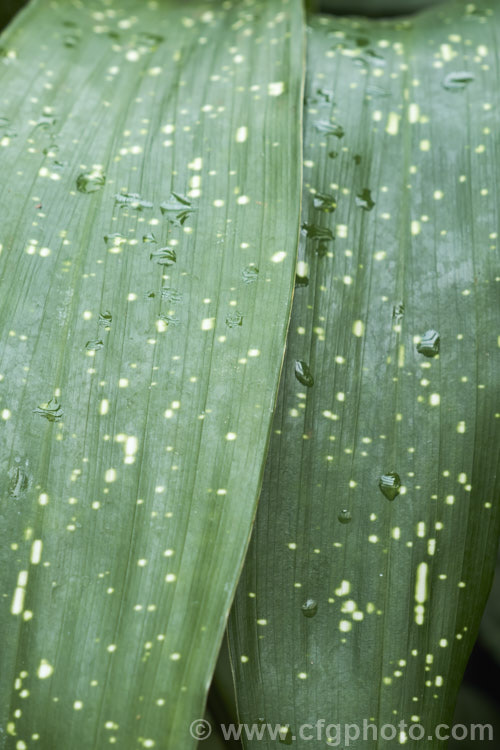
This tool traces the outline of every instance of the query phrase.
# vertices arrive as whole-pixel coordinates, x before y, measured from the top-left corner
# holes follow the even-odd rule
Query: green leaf
[[[387,748],[398,742],[416,747],[407,725],[420,722],[431,737],[437,724],[450,722],[461,677],[477,631],[494,568],[500,517],[498,505],[499,416],[495,390],[498,382],[497,234],[500,173],[494,135],[499,127],[498,76],[495,60],[500,36],[500,11],[477,2],[474,11],[459,4],[398,24],[315,18],[309,37],[306,94],[303,225],[336,236],[322,250],[315,234],[304,232],[286,358],[255,529],[230,620],[230,638],[241,721],[288,725],[296,748],[325,747],[327,735],[316,723],[358,725],[362,740],[364,719],[378,727],[378,742],[369,729],[367,747]],[[465,71],[474,77],[458,89],[448,87],[449,75]],[[336,211],[325,213],[315,199],[319,193],[335,196]],[[319,120],[343,126],[343,140],[316,127]],[[379,737],[385,723],[397,727],[394,742]],[[246,748],[275,747],[269,739],[243,742]],[[332,742],[347,747],[345,736],[330,728]],[[379,58],[376,65],[365,57],[368,48]],[[435,738],[425,748],[443,747]],[[305,364],[312,378],[304,383]]]
[[[233,4],[161,3],[121,0],[112,5],[34,1],[1,39],[8,64],[1,67],[2,224],[0,230],[1,413],[2,541],[0,550],[2,659],[0,693],[2,747],[76,748],[192,747],[188,724],[200,716],[254,516],[284,348],[299,231],[302,76],[302,13],[299,1]]]

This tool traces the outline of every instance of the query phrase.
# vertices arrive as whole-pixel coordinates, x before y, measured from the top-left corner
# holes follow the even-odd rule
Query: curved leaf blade
[[[35,1],[2,38],[8,64],[1,68],[3,158],[0,297],[3,518],[2,571],[0,722],[5,731],[0,743],[28,743],[35,733],[39,747],[99,747],[114,741],[123,748],[192,746],[188,723],[201,713],[254,514],[284,348],[298,235],[300,194],[300,134],[296,126],[302,103],[302,21],[300,4],[277,1],[216,6],[211,3],[150,3],[122,0],[111,7]]]
[[[417,746],[408,725],[422,723],[429,748],[444,746],[433,735],[437,723],[451,723],[455,698],[490,586],[498,541],[498,394],[497,213],[499,176],[493,136],[498,118],[495,52],[500,30],[500,14],[476,3],[475,15],[459,4],[398,24],[319,18],[311,22],[306,89],[303,237],[287,352],[257,520],[231,616],[229,630],[241,722],[289,726],[285,740],[297,748],[325,747],[328,723],[332,744],[345,745],[344,724],[354,724],[350,747]],[[465,71],[474,75],[459,88],[449,88],[449,75]],[[275,747],[267,732],[262,741],[244,740],[245,747]],[[364,721],[374,724],[379,735],[363,737]],[[380,735],[385,724],[396,726],[393,741]],[[379,59],[364,59],[367,46]],[[303,378],[305,362],[311,377]],[[342,138],[332,132],[341,125]]]

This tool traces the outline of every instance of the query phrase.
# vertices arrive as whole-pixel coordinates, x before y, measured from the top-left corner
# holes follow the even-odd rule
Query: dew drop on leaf
[[[317,601],[309,597],[302,605],[301,609],[304,616],[310,618],[314,617],[316,615],[318,608]]]
[[[161,314],[158,316],[158,320],[163,322],[167,327],[170,325],[176,326],[179,322],[178,318],[173,317],[172,315],[165,314]]]
[[[144,47],[148,49],[154,49],[160,44],[164,41],[164,37],[160,35],[148,32],[140,32],[137,37],[138,45]]]
[[[375,205],[375,203],[371,196],[371,191],[365,187],[361,192],[356,195],[355,201],[357,206],[367,211],[371,211]]]
[[[168,221],[177,226],[183,226],[185,222],[194,211],[195,210],[190,199],[184,195],[173,192],[168,199],[160,204],[160,209],[163,215],[167,214]],[[172,217],[168,218],[170,214]]]
[[[465,71],[460,72],[453,72],[448,74],[444,79],[442,84],[445,89],[449,91],[460,91],[466,88],[468,84],[474,81],[475,77],[472,73]]]
[[[417,351],[427,357],[433,357],[439,354],[440,346],[440,338],[438,332],[432,329],[430,329],[423,334],[421,341],[417,345]]]
[[[343,524],[347,524],[352,520],[352,516],[351,512],[347,509],[343,509],[338,513],[338,518],[339,522]]]
[[[393,318],[398,322],[403,318],[405,310],[404,304],[402,303],[395,305],[393,308]]]
[[[104,328],[107,330],[109,329],[112,321],[112,315],[110,311],[106,310],[106,311],[99,313],[98,324],[99,326]]]
[[[365,49],[363,56],[359,58],[360,62],[371,65],[375,67],[386,67],[386,62],[385,58],[372,49]]]
[[[79,40],[79,36],[76,34],[67,34],[67,35],[63,37],[63,43],[65,47],[69,48],[73,48],[78,44]]]
[[[172,288],[168,287],[163,287],[161,290],[161,298],[164,300],[174,302],[174,303],[182,301],[182,294],[176,290]]]
[[[171,248],[167,247],[163,247],[150,253],[150,260],[153,260],[160,265],[169,266],[173,265],[177,260],[176,256],[176,252]]]
[[[10,481],[8,487],[8,494],[13,498],[18,498],[28,489],[29,483],[29,477],[26,471],[20,466],[14,466],[9,472]]]
[[[253,264],[249,264],[247,267],[242,270],[242,279],[245,284],[251,284],[257,281],[259,272],[259,270],[257,266]]]
[[[56,124],[56,119],[50,115],[44,114],[39,117],[34,128],[38,129],[47,130],[52,127]]]
[[[115,194],[115,205],[122,207],[126,206],[132,208],[133,210],[140,211],[153,208],[153,203],[144,199],[137,193],[126,193]]]
[[[336,137],[340,139],[344,136],[345,132],[342,126],[338,124],[331,122],[327,120],[320,120],[314,123],[315,129],[322,133],[326,135],[331,135]]]
[[[314,384],[314,378],[312,373],[307,363],[301,360],[297,360],[295,363],[295,377],[299,382],[307,387],[312,387]]]
[[[395,472],[391,472],[381,476],[379,479],[379,487],[385,497],[391,501],[395,499],[400,492],[401,482],[399,475]]]
[[[309,239],[321,241],[326,242],[334,240],[334,236],[332,232],[329,228],[320,226],[313,223],[304,223],[301,228],[303,232]]]
[[[104,240],[106,244],[109,244],[110,242],[115,245],[118,245],[126,242],[126,238],[121,233],[117,232],[116,233],[112,233],[104,235]]]
[[[243,318],[242,314],[236,310],[227,314],[225,320],[226,325],[230,328],[234,328],[240,326],[242,326]]]
[[[96,351],[102,349],[104,345],[102,339],[96,339],[94,340],[90,340],[86,342],[85,348],[89,351]]]
[[[77,177],[76,184],[77,189],[79,192],[88,194],[91,193],[96,192],[104,186],[106,180],[105,175],[101,170],[92,170],[91,171],[82,173]]]
[[[51,399],[46,403],[39,406],[33,410],[33,412],[45,418],[51,422],[57,422],[61,421],[63,415],[63,411],[61,406],[56,399]]]
[[[313,195],[313,207],[318,210],[328,213],[334,212],[337,206],[336,197],[330,194],[318,192]]]

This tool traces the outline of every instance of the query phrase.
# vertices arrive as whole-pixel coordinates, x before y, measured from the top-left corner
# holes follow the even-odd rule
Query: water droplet
[[[304,223],[302,226],[302,230],[305,235],[312,240],[320,240],[326,242],[334,240],[334,236],[332,232],[329,228],[320,226],[313,223]]]
[[[142,239],[143,243],[153,243],[157,244],[157,240],[154,234],[153,233],[149,233],[144,235],[143,235]]]
[[[3,137],[7,137],[11,138],[17,136],[17,133],[11,128],[11,124],[9,119],[0,115],[0,135]]]
[[[57,422],[61,421],[63,415],[63,411],[61,406],[56,399],[51,399],[46,403],[39,406],[33,410],[33,412],[45,418],[51,422]]]
[[[46,155],[52,156],[56,154],[59,150],[59,146],[55,143],[53,143],[43,149],[43,154]]]
[[[76,184],[77,190],[82,193],[86,193],[86,194],[95,192],[99,190],[104,186],[106,179],[105,174],[99,170],[93,170],[88,172],[82,173],[77,177]]]
[[[234,328],[240,326],[242,326],[243,318],[242,314],[236,310],[227,314],[225,320],[226,325],[230,328]]]
[[[318,103],[320,104],[333,103],[334,97],[333,91],[322,88],[318,88],[312,95],[308,96],[306,100],[306,104],[311,104]]]
[[[124,243],[126,239],[124,235],[118,232],[112,233],[104,235],[104,240],[108,245],[111,241],[112,244],[117,245]]]
[[[161,298],[164,300],[174,302],[174,303],[182,301],[183,295],[176,290],[172,288],[168,287],[163,287],[161,290]]]
[[[421,341],[417,345],[417,351],[427,357],[433,357],[440,353],[440,338],[438,332],[432,329],[430,329],[423,334]]]
[[[176,261],[176,253],[174,249],[168,247],[164,247],[153,251],[150,255],[150,260],[153,260],[160,265],[169,266],[173,265]]]
[[[186,208],[190,208],[192,204],[191,200],[185,196],[178,193],[172,192],[169,198],[161,204],[160,203],[160,208],[163,213],[171,211],[175,211],[182,210]]]
[[[371,65],[375,67],[386,67],[386,61],[383,56],[382,56],[375,51],[371,49],[366,49],[363,54],[359,59],[360,62],[366,64]]]
[[[36,123],[35,128],[38,129],[48,130],[48,129],[56,124],[56,119],[52,115],[44,114],[40,116]]]
[[[192,205],[192,201],[187,197],[178,193],[172,192],[170,196],[167,200],[160,204],[160,209],[163,214],[176,214],[172,217],[168,217],[169,222],[178,226],[182,226],[189,217],[195,210]]]
[[[245,284],[251,284],[257,281],[259,272],[259,270],[257,266],[253,264],[249,264],[247,267],[242,270],[242,279]]]
[[[379,487],[382,492],[388,499],[392,501],[396,498],[400,491],[401,486],[401,482],[400,478],[398,474],[394,472],[390,472],[390,473],[382,475],[379,479]]]
[[[302,605],[301,609],[304,616],[310,618],[314,617],[316,614],[318,609],[318,605],[316,601],[312,598],[308,598]]]
[[[298,274],[296,274],[295,279],[295,286],[296,288],[307,287],[309,283],[309,279],[308,276],[302,276]]]
[[[405,310],[404,304],[402,303],[401,303],[394,306],[393,307],[393,312],[392,314],[394,319],[398,322],[403,318]]]
[[[295,377],[299,382],[307,387],[312,387],[314,384],[314,378],[308,364],[306,362],[297,360],[295,363]]]
[[[90,340],[86,342],[85,348],[89,351],[96,351],[102,349],[104,345],[102,339],[97,339],[95,340]]]
[[[112,320],[112,315],[110,311],[107,310],[102,313],[99,313],[98,324],[99,326],[104,328],[107,330],[109,330]]]
[[[141,46],[146,48],[150,50],[155,49],[158,45],[164,41],[164,37],[160,35],[148,32],[140,32],[137,37],[137,46]]]
[[[475,80],[475,76],[471,72],[463,71],[461,72],[453,72],[448,74],[444,79],[442,84],[445,89],[449,91],[459,91],[465,89],[468,84]]]
[[[65,47],[69,48],[73,48],[77,45],[80,40],[80,38],[78,34],[67,34],[67,35],[63,37],[63,43]]]
[[[357,206],[367,211],[371,211],[375,205],[375,203],[372,199],[370,189],[364,188],[361,192],[356,195],[355,201]]]
[[[315,127],[318,131],[327,135],[331,135],[341,139],[344,136],[345,132],[342,126],[338,124],[333,123],[327,120],[320,120],[315,122]]]
[[[15,466],[10,469],[9,473],[10,481],[8,487],[8,494],[13,498],[18,498],[28,489],[29,483],[29,476],[22,466]]]
[[[339,513],[338,515],[338,519],[340,523],[345,524],[349,523],[352,519],[352,515],[350,511],[347,509],[342,509]]]
[[[126,193],[115,194],[115,205],[122,207],[126,206],[132,208],[133,210],[140,211],[153,208],[153,203],[145,200],[137,193]]]
[[[334,212],[337,206],[336,197],[330,194],[318,192],[314,194],[313,199],[313,207],[324,212],[329,213]]]
[[[174,317],[174,316],[166,314],[161,314],[158,316],[158,320],[160,320],[166,324],[167,326],[171,325],[175,326],[179,324],[179,319]]]

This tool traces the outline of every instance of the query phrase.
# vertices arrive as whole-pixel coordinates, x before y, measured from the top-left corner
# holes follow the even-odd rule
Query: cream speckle
[[[201,329],[204,331],[208,331],[213,329],[215,325],[215,319],[216,318],[212,317],[210,318],[206,318],[202,320],[201,325]]]
[[[37,675],[39,679],[44,679],[48,678],[53,674],[54,670],[53,666],[45,659],[41,659],[41,661],[37,671]]]
[[[362,337],[364,334],[364,325],[363,321],[359,320],[355,320],[353,324],[352,329],[352,333],[357,337]]]
[[[268,95],[275,97],[279,96],[283,94],[285,89],[285,83],[280,81],[281,82],[272,82],[268,84]]]

